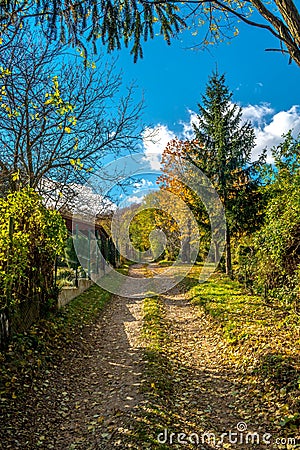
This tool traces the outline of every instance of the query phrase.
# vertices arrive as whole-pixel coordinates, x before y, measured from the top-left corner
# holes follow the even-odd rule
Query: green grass
[[[148,297],[143,300],[143,322],[142,335],[146,342],[148,350],[162,351],[162,346],[167,336],[163,320],[163,306],[158,296],[154,296],[152,297]]]
[[[293,335],[293,348],[295,343],[295,336],[299,340],[300,322],[299,317],[270,306],[265,304],[262,298],[258,296],[251,296],[244,292],[243,288],[236,282],[231,280],[223,274],[215,273],[203,284],[196,284],[191,283],[189,287],[189,298],[193,304],[199,306],[219,324],[223,331],[225,338],[231,343],[239,343],[252,338],[256,339],[259,337],[264,340],[269,338],[272,333],[279,337],[278,331],[281,330],[281,335],[287,339],[283,343],[291,344],[291,338]]]
[[[248,295],[238,283],[219,273],[215,273],[203,285],[197,282],[200,268],[194,267],[192,272],[185,281],[190,301],[199,308],[199,313],[205,315],[212,327],[220,336],[220,342],[219,351],[224,355],[224,359],[234,364],[249,383],[262,385],[262,395],[270,396],[270,391],[278,400],[273,420],[278,423],[280,417],[295,417],[296,422],[300,420],[296,414],[300,406],[300,362],[299,358],[300,340],[300,317],[275,306],[265,304],[262,297]],[[290,426],[293,420],[288,420]],[[282,424],[285,419],[281,419]]]
[[[180,290],[185,288],[188,298],[195,307],[195,313],[205,320],[208,336],[214,336],[214,340],[220,360],[220,370],[222,370],[222,359],[227,369],[231,366],[237,384],[242,387],[238,404],[242,412],[255,420],[261,420],[278,433],[294,433],[300,422],[299,409],[300,403],[299,330],[299,317],[265,304],[261,297],[248,295],[239,284],[220,273],[215,273],[205,283],[199,284],[199,278],[202,267],[196,264],[189,274],[180,284]],[[173,340],[170,330],[171,325],[166,318],[164,303],[158,296],[144,298],[143,309],[143,331],[146,365],[145,376],[146,382],[143,386],[143,394],[146,401],[146,406],[141,413],[135,432],[136,443],[142,448],[164,449],[171,447],[158,443],[157,435],[165,429],[193,430],[198,420],[198,414],[193,405],[185,405],[185,392],[193,392],[193,383],[189,384],[192,375],[184,360],[177,357],[177,342]]]

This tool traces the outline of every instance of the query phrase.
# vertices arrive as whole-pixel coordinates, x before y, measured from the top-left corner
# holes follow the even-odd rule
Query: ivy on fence
[[[44,208],[41,197],[32,189],[27,187],[15,192],[11,193],[5,198],[0,199],[0,308],[1,320],[7,328],[7,321],[10,327],[18,322],[18,314],[25,304],[30,305],[35,303],[35,314],[40,315],[49,307],[55,293],[53,289],[53,266],[55,257],[63,252],[67,231],[63,220],[58,212]],[[7,333],[2,330],[3,338]]]

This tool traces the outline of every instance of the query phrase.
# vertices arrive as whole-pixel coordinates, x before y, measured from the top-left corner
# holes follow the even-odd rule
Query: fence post
[[[104,235],[101,235],[101,267],[101,271],[102,269],[104,276],[105,274],[105,267],[106,249],[106,239]]]
[[[91,274],[91,232],[89,228],[88,233],[88,277],[90,280]]]
[[[57,270],[58,266],[57,259],[57,255],[55,255],[54,268],[54,286],[56,286],[57,282]]]
[[[11,329],[11,318],[10,309],[12,297],[12,282],[8,277],[6,282],[5,290],[6,300],[6,305],[3,311],[0,315],[1,340],[0,345],[1,347],[5,348],[9,342]],[[13,244],[14,221],[14,217],[10,217],[8,226],[9,238],[7,258],[6,274],[8,276],[10,267],[10,257],[12,252]]]
[[[80,265],[80,263],[77,252],[79,252],[79,234],[78,223],[76,223],[75,226],[75,246],[73,243],[74,247],[76,260],[75,275],[75,287],[79,288],[78,287],[79,285],[78,276],[78,268]]]
[[[9,271],[10,261],[10,256],[12,252],[13,242],[14,223],[14,219],[15,218],[11,217],[9,219],[9,242],[7,260],[7,272]],[[7,295],[8,305],[9,308],[11,302],[12,286],[11,281],[8,282],[8,283],[6,295]]]
[[[77,289],[79,285],[78,278],[78,264],[76,261],[75,276],[75,286]]]

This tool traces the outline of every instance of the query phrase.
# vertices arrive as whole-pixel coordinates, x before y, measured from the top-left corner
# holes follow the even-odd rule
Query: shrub
[[[13,316],[21,304],[26,302],[30,304],[38,298],[38,310],[43,311],[49,300],[55,294],[53,288],[53,267],[56,256],[62,253],[67,235],[67,231],[63,220],[57,211],[47,209],[43,206],[41,197],[31,188],[27,187],[16,192],[11,193],[5,198],[0,198],[0,310],[7,310],[9,316]]]

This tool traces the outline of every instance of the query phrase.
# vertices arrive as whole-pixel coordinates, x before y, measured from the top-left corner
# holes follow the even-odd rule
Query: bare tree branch
[[[4,190],[16,188],[13,174],[17,173],[18,183],[30,185],[35,188],[40,188],[43,177],[59,183],[77,183],[89,176],[89,171],[101,168],[104,155],[116,156],[122,152],[131,152],[136,149],[141,138],[142,126],[140,122],[142,103],[135,103],[133,99],[135,93],[133,86],[129,87],[126,96],[122,97],[119,92],[122,81],[121,75],[115,72],[115,63],[103,65],[100,60],[85,68],[82,63],[82,58],[64,54],[65,49],[32,39],[24,33],[0,54],[0,177]]]

